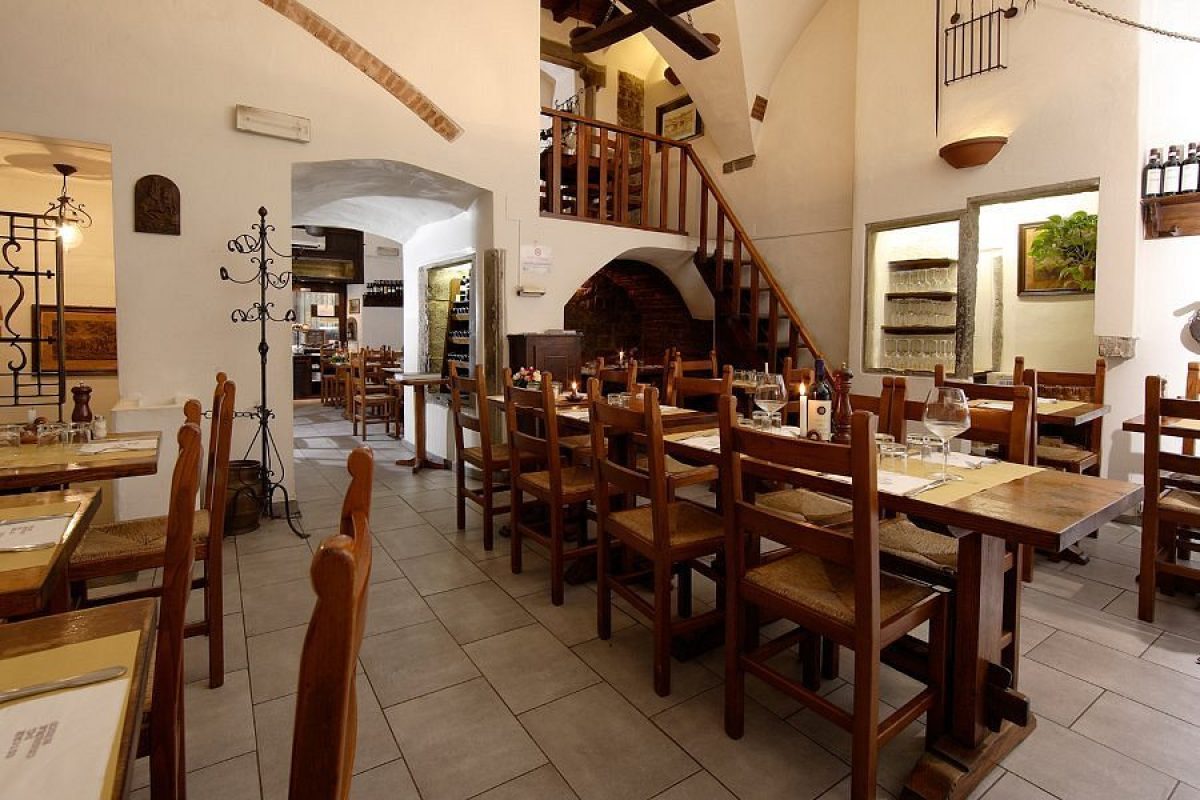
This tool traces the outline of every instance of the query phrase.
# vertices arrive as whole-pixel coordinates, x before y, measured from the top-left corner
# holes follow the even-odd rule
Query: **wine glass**
[[[757,407],[769,415],[779,412],[786,404],[788,395],[786,385],[782,374],[775,374],[765,373],[760,376],[759,382],[755,389],[754,400]]]
[[[961,476],[953,475],[948,472],[949,441],[970,429],[970,414],[965,394],[961,389],[942,386],[931,390],[926,401],[923,417],[924,426],[942,443],[943,455],[943,471],[929,476],[936,480],[943,481],[962,480]]]
[[[897,350],[896,339],[885,339],[884,346],[884,361],[883,366],[887,369],[895,369],[897,360]]]

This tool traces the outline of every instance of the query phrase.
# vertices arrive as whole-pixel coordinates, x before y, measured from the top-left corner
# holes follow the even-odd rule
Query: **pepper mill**
[[[90,408],[90,401],[93,388],[83,383],[71,388],[74,403],[74,407],[71,416],[71,422],[78,422],[91,423],[93,419],[93,414]]]
[[[851,431],[853,411],[850,400],[851,387],[854,376],[844,362],[839,370],[834,371],[833,376],[834,389],[832,431],[831,442],[848,445],[851,441]]]

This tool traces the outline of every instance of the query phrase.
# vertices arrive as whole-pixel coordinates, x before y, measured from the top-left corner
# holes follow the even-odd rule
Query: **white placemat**
[[[106,794],[104,781],[117,730],[120,725],[130,679],[124,678],[77,689],[67,690],[0,705],[0,784],[4,798],[100,798]]]
[[[0,522],[0,552],[9,552],[38,549],[45,547],[51,547],[60,542],[73,516],[72,514]]]
[[[155,449],[157,442],[151,438],[144,440],[123,440],[101,441],[79,446],[79,452],[85,454],[97,454],[109,452],[114,452]]]

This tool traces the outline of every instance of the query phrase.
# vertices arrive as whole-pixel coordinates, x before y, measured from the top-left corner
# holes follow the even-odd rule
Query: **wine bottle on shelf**
[[[1173,145],[1168,148],[1168,157],[1163,166],[1163,177],[1162,196],[1168,196],[1178,194],[1180,190],[1181,166],[1178,146]]]
[[[1143,170],[1142,185],[1142,197],[1156,197],[1162,194],[1163,184],[1163,167],[1161,157],[1161,152],[1157,147],[1150,151],[1149,159]]]
[[[1187,157],[1181,164],[1180,193],[1194,193],[1200,190],[1200,153],[1197,143],[1190,143],[1187,148]]]
[[[809,395],[807,429],[810,435],[815,434],[821,441],[829,441],[832,435],[832,420],[833,388],[826,373],[824,359],[817,359],[815,363],[815,373],[811,391]]]

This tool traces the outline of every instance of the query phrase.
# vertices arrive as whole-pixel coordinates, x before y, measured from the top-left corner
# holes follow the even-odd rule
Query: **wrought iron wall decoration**
[[[153,174],[140,177],[134,187],[134,230],[136,232],[180,236],[180,193],[176,184],[165,176]]]
[[[0,282],[0,370],[6,373],[0,381],[0,406],[58,406],[58,420],[62,421],[62,405],[66,399],[66,375],[61,369],[55,370],[36,362],[38,354],[48,349],[54,353],[57,365],[65,363],[63,338],[54,336],[54,330],[63,330],[63,278],[64,244],[58,233],[57,220],[52,221],[44,215],[0,210],[0,277],[8,280]],[[48,329],[35,329],[35,309],[56,310],[56,325]]]
[[[235,416],[256,419],[258,427],[242,458],[247,458],[258,444],[261,453],[257,489],[261,516],[275,518],[274,497],[277,491],[283,495],[284,517],[294,533],[305,539],[308,535],[296,528],[288,493],[282,482],[285,475],[282,459],[270,428],[270,422],[276,415],[267,403],[267,369],[269,346],[267,342],[267,323],[271,322],[293,324],[297,318],[291,308],[278,317],[272,310],[276,304],[268,300],[268,289],[282,290],[287,288],[292,278],[291,271],[272,272],[273,256],[287,260],[291,257],[278,251],[270,244],[269,235],[276,227],[267,223],[267,208],[259,207],[259,222],[251,226],[252,233],[243,233],[227,242],[229,251],[247,256],[256,267],[256,273],[247,279],[235,279],[224,266],[218,271],[222,280],[244,285],[258,284],[259,299],[246,309],[234,309],[230,316],[234,323],[258,323],[260,336],[257,349],[260,357],[260,403],[249,412],[235,412]]]
[[[935,7],[936,36],[935,41],[935,134],[940,126],[941,88],[970,77],[1005,68],[1004,55],[1005,21],[1014,18],[1020,13],[1015,0],[1009,0],[1006,7],[1001,0],[952,0],[955,9],[949,18],[949,24],[943,27],[943,0],[937,0]],[[968,16],[964,20],[962,8],[965,4]]]

